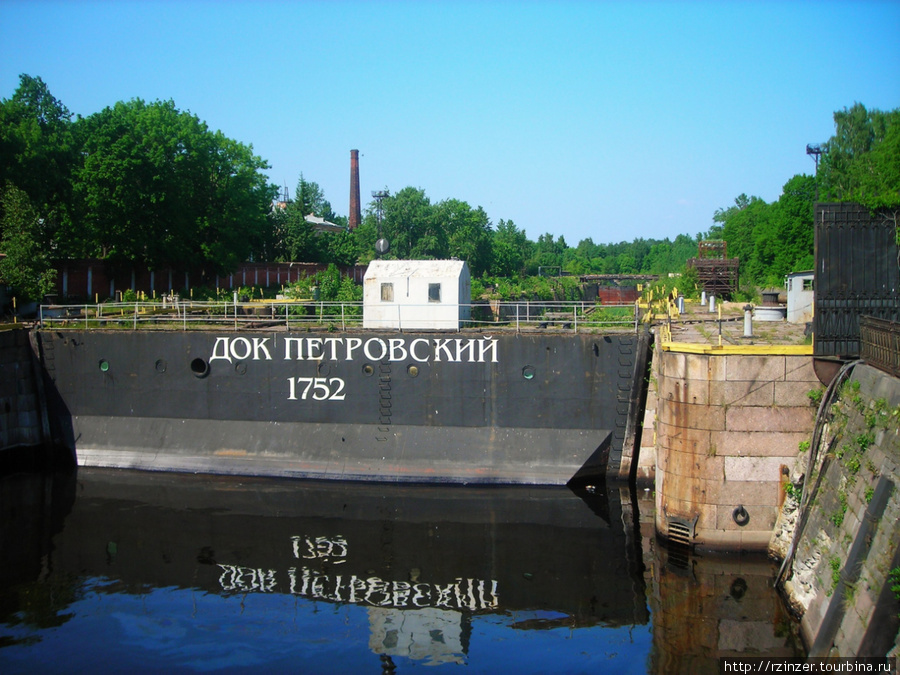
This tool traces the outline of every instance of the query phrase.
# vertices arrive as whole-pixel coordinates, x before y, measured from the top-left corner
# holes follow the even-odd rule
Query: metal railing
[[[885,320],[867,316],[863,316],[859,318],[860,357],[872,365],[896,377],[900,377],[900,322]]]
[[[378,304],[370,308],[368,321],[364,321],[364,306],[362,302],[295,301],[285,300],[239,302],[180,300],[176,298],[159,301],[113,302],[73,305],[40,305],[38,319],[42,329],[201,329],[226,326],[235,330],[266,328],[346,330],[368,327],[386,330],[456,330],[460,328],[505,329],[520,331],[543,330],[569,331],[616,330],[637,331],[640,309],[636,304],[602,305],[578,301],[568,302],[521,301],[515,302],[488,302],[468,304],[416,305]]]

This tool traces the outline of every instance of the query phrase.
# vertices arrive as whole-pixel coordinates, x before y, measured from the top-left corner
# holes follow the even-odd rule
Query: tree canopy
[[[271,225],[267,215],[276,192],[260,172],[269,166],[248,147],[210,130],[195,116],[179,111],[171,101],[150,103],[137,99],[108,108],[76,123],[82,138],[82,161],[74,173],[79,221],[87,234],[84,253],[105,258],[114,264],[144,261],[151,269],[172,266],[223,273],[262,249]]]
[[[101,257],[114,267],[139,262],[155,269],[171,266],[204,272],[224,272],[253,256],[266,257],[272,246],[271,202],[277,191],[261,172],[269,166],[252,152],[252,148],[211,130],[194,115],[178,110],[172,100],[147,103],[139,99],[116,104],[90,116],[72,121],[72,115],[50,92],[43,80],[22,74],[17,92],[0,104],[0,185],[10,186],[0,216],[4,223],[3,253],[17,259],[26,236],[30,250],[39,251],[45,260],[87,257]],[[23,286],[21,280],[14,283],[7,261],[2,281],[17,287],[19,294],[41,287],[42,273]],[[8,206],[15,205],[15,213],[7,214]],[[25,228],[22,213],[31,224]]]
[[[857,103],[850,107],[834,113],[835,135],[824,145],[820,171],[820,192],[823,200],[854,201],[874,209],[900,207],[900,108],[887,112],[866,109],[864,105]]]

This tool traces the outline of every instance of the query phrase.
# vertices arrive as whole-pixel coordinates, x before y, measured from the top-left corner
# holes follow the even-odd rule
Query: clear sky
[[[168,100],[253,149],[270,164],[270,180],[293,191],[300,175],[319,184],[337,214],[348,214],[350,149],[360,149],[360,188],[365,208],[373,190],[421,187],[433,202],[453,197],[484,208],[493,223],[510,218],[534,240],[545,231],[564,238],[571,247],[588,237],[599,243],[693,235],[710,227],[715,209],[730,206],[741,192],[774,201],[793,174],[815,172],[805,144],[826,141],[834,132],[832,113],[858,102],[884,111],[900,107],[900,1],[544,2],[429,2],[95,1],[0,0],[0,99],[12,96],[21,73],[42,77],[53,94],[74,113],[86,116],[124,99]]]

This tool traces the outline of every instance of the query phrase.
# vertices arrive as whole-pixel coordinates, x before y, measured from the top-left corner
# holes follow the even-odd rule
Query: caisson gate
[[[37,331],[33,340],[46,374],[51,427],[55,440],[71,450],[80,465],[250,475],[299,476],[335,479],[473,483],[556,484],[603,475],[610,458],[621,455],[630,413],[635,415],[633,393],[641,350],[648,350],[649,337],[636,334],[408,333],[381,331],[352,333],[99,331]]]

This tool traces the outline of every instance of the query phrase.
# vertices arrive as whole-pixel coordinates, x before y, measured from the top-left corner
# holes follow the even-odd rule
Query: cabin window
[[[394,298],[393,289],[393,283],[381,283],[381,302],[393,302]]]
[[[441,303],[441,283],[429,283],[428,292],[428,301],[431,303]]]
[[[814,279],[804,279],[803,282],[803,290],[806,291],[813,291],[814,289]]]

